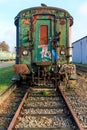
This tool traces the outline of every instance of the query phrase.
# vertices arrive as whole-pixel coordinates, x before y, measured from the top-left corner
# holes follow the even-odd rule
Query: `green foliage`
[[[6,127],[2,125],[1,124],[0,129],[4,130],[5,128],[3,127]]]
[[[0,68],[0,92],[7,88],[11,83],[11,80],[13,76],[13,67],[8,67],[4,68]]]
[[[45,90],[44,91],[43,89],[42,94],[46,96],[49,95],[49,92]]]
[[[87,67],[87,64],[83,64],[75,63],[73,64],[84,67]]]
[[[28,104],[28,100],[26,100],[24,102],[26,106]]]

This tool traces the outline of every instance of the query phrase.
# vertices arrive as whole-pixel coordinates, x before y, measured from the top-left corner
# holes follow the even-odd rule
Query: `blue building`
[[[72,53],[72,62],[77,63],[83,64],[87,64],[87,36],[86,36],[82,38],[73,43],[72,44],[73,48]]]

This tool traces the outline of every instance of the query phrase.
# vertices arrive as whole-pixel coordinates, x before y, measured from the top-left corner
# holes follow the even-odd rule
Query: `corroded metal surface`
[[[17,74],[21,74],[19,75],[24,74],[25,74],[29,73],[29,69],[26,64],[15,64],[14,67],[14,73]]]

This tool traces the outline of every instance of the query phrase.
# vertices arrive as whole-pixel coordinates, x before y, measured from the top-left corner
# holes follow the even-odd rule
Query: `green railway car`
[[[4,51],[0,51],[0,61],[6,61],[15,60],[16,58],[16,57],[15,53]]]
[[[14,70],[16,74],[18,74],[22,76],[26,75],[27,76],[32,75],[33,79],[30,80],[34,81],[34,79],[38,77],[38,80],[41,76],[41,78],[45,76],[45,78],[48,77],[52,78],[55,77],[55,72],[57,76],[57,79],[59,79],[60,75],[60,73],[64,72],[65,73],[69,73],[65,71],[67,67],[70,74],[73,67],[74,69],[73,65],[69,64],[70,58],[70,38],[71,32],[70,34],[71,27],[73,24],[73,18],[68,11],[65,10],[60,8],[46,6],[42,6],[40,7],[34,7],[23,10],[20,12],[18,14],[15,18],[15,22],[17,33],[16,31],[17,36],[16,51],[16,65],[14,66]]]

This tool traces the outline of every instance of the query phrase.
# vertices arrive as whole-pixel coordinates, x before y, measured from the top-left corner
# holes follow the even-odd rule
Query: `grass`
[[[10,83],[11,85],[11,80],[14,74],[13,73],[13,67],[11,66],[12,67],[0,68],[0,92],[4,90],[8,87],[9,87]]]
[[[80,66],[87,67],[87,64],[86,64],[74,63],[75,64]]]

